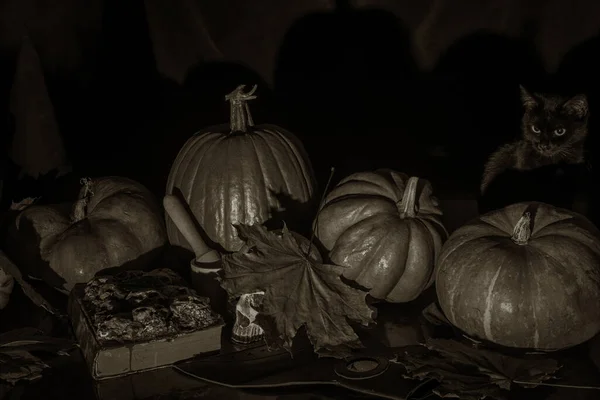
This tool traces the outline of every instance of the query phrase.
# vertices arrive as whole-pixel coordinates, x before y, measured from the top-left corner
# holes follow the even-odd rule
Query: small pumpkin
[[[310,220],[310,205],[317,187],[312,167],[303,146],[293,134],[275,125],[254,125],[246,102],[256,98],[253,94],[257,86],[245,94],[242,84],[224,98],[231,103],[231,123],[208,128],[197,133],[186,142],[175,159],[168,178],[166,192],[181,197],[187,204],[212,245],[226,251],[237,251],[243,244],[236,231],[234,224],[261,224],[272,218],[276,211],[283,220],[299,219],[294,213],[306,214],[306,219]],[[171,244],[193,250],[167,215],[167,232]]]
[[[385,169],[372,172],[355,173],[342,180],[326,197],[314,223],[315,235],[329,252],[332,263],[347,267],[343,276],[369,289],[371,297],[397,303],[414,300],[433,283],[435,263],[444,241],[448,236],[440,218],[442,213],[432,192],[431,184],[426,180]]]
[[[57,205],[31,205],[19,213],[12,228],[12,239],[17,250],[11,251],[14,260],[20,265],[30,267],[27,261],[40,258],[57,276],[57,281],[48,283],[61,289],[70,290],[75,283],[87,282],[99,271],[107,268],[118,267],[128,263],[134,263],[136,268],[143,268],[153,261],[167,241],[162,215],[162,211],[153,195],[142,185],[130,179],[119,177],[105,177],[92,180],[84,179],[78,198],[69,210]]]
[[[440,306],[451,323],[472,337],[509,347],[554,350],[570,347],[584,342],[600,332],[600,231],[588,220],[579,214],[542,203],[519,203],[483,215],[455,231],[444,245],[437,267],[436,288]]]

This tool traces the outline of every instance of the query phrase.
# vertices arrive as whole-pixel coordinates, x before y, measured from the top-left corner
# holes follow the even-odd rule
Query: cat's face
[[[583,142],[588,133],[587,125],[588,115],[588,103],[585,95],[579,95],[569,98],[551,95],[531,94],[521,87],[521,97],[525,111],[522,120],[522,128],[523,138],[532,144],[533,148],[542,156],[551,157],[562,154],[567,155],[575,143]]]

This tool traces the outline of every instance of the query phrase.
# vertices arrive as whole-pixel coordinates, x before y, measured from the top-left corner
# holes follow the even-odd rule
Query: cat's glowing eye
[[[566,129],[564,128],[559,128],[555,130],[554,133],[557,136],[561,136],[565,134],[566,133]]]
[[[533,125],[531,125],[531,130],[535,133],[540,133],[541,131],[537,126]]]

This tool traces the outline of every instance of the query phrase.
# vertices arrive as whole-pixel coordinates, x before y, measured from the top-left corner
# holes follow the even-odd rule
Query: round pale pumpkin
[[[243,84],[225,98],[231,103],[231,124],[215,126],[197,133],[186,142],[174,161],[168,179],[166,193],[178,196],[187,203],[209,242],[224,251],[237,251],[243,244],[236,231],[234,224],[261,224],[276,217],[287,222],[291,230],[296,228],[291,221],[311,220],[310,207],[316,188],[313,170],[303,146],[293,134],[275,125],[254,125],[246,102],[255,98],[253,92],[243,93]],[[191,250],[190,246],[167,215],[167,233],[171,244]]]
[[[343,276],[369,289],[372,297],[392,302],[407,302],[415,299],[433,283],[435,262],[447,235],[440,218],[442,214],[438,206],[437,199],[432,196],[432,187],[428,181],[414,177],[409,178],[404,174],[385,169],[372,172],[362,172],[351,175],[342,180],[326,197],[314,223],[315,235],[329,252],[332,263],[347,267]]]
[[[142,185],[130,179],[119,177],[104,177],[91,180],[83,180],[84,184],[70,212],[66,212],[57,206],[32,205],[24,209],[18,216],[13,227],[13,234],[16,246],[23,246],[22,250],[12,251],[18,259],[24,260],[28,256],[19,253],[30,250],[33,243],[36,247],[33,252],[58,275],[57,279],[63,281],[62,289],[70,290],[75,283],[87,282],[100,270],[124,265],[142,269],[155,259],[160,249],[167,241],[161,210],[153,195]]]
[[[508,347],[554,350],[570,347],[584,342],[600,332],[600,231],[584,217],[569,210],[561,209],[542,203],[519,203],[484,215],[456,230],[444,245],[437,267],[436,288],[441,308],[450,322],[470,336]]]

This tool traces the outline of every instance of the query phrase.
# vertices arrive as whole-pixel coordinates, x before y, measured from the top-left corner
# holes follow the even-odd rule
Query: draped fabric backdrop
[[[251,103],[255,121],[279,123],[299,135],[311,156],[320,184],[326,182],[331,165],[336,167],[336,178],[363,169],[389,167],[431,178],[442,172],[476,188],[485,158],[500,144],[518,135],[518,83],[534,86],[548,77],[556,77],[564,92],[586,92],[593,110],[600,104],[599,64],[594,60],[600,50],[600,1],[592,0],[567,2],[563,0],[253,0],[0,0],[0,137],[5,161],[10,158],[20,172],[35,177],[55,168],[90,175],[122,174],[139,180],[161,194],[173,159],[187,138],[200,128],[226,121],[229,115],[223,96],[240,83],[259,84],[259,99]],[[439,153],[452,160],[442,167],[429,161]],[[402,147],[390,142],[400,136]],[[49,143],[44,148],[27,143]],[[589,141],[597,141],[600,135],[592,134]],[[5,192],[13,190],[4,179]],[[349,4],[356,12],[346,13]],[[12,118],[13,125],[3,123]]]
[[[276,52],[288,27],[298,18],[309,12],[332,10],[335,6],[335,0],[263,0],[257,1],[235,0],[144,0],[158,69],[165,75],[181,83],[190,66],[200,61],[212,59],[224,59],[242,62],[260,73],[268,83],[272,80]],[[416,2],[411,0],[356,0],[351,3],[358,8],[376,7],[392,11],[410,31],[414,55],[421,67],[430,68],[447,48],[458,39],[476,31],[485,30],[510,37],[529,36],[536,45],[547,69],[552,72],[569,49],[598,33],[600,25],[600,2],[593,0],[563,1],[557,0],[424,0]],[[36,46],[46,69],[53,71],[70,71],[78,68],[85,58],[87,51],[92,48],[101,23],[104,2],[100,0],[54,0],[5,0],[0,3],[0,46],[4,49],[18,51],[23,35],[28,34]]]

